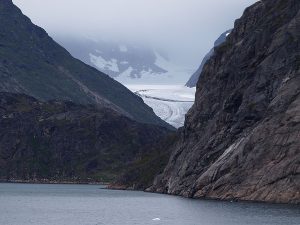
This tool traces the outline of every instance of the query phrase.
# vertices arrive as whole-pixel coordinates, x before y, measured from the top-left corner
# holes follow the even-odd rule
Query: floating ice
[[[151,220],[153,221],[160,221],[160,218],[155,218],[153,219]]]

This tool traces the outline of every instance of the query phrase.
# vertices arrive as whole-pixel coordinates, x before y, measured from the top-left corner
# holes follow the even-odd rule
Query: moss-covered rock
[[[42,102],[36,99],[22,94],[0,93],[0,180],[13,180],[41,181],[45,179],[49,181],[96,182],[111,182],[124,171],[127,166],[148,152],[148,146],[156,142],[170,132],[166,129],[159,126],[138,123],[109,108],[98,108],[92,105],[80,105],[69,102],[58,101]]]

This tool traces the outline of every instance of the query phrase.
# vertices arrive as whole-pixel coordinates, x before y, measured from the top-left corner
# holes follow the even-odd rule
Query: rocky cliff
[[[25,181],[82,182],[106,182],[111,181],[125,169],[128,164],[147,153],[147,146],[157,141],[169,132],[167,129],[157,126],[138,123],[109,108],[101,108],[91,105],[80,105],[69,102],[58,101],[42,102],[34,98],[22,94],[0,93],[0,181],[10,181],[21,180]]]
[[[141,99],[126,88],[108,76],[74,58],[63,48],[59,45],[41,28],[35,25],[13,4],[11,0],[0,0],[0,91],[26,94],[42,100],[49,100],[56,99],[72,101],[81,104],[95,104],[102,106],[109,107],[137,121],[145,123],[157,124],[171,128],[170,126],[155,115],[152,109],[145,104]]]
[[[147,190],[196,198],[230,199],[288,203],[300,203],[300,0],[263,0],[246,9],[242,17],[235,22],[235,26],[225,42],[215,49],[215,53],[205,65],[197,85],[196,102],[186,117],[186,122],[180,138],[175,144],[171,157],[163,173],[155,178],[154,184]]]

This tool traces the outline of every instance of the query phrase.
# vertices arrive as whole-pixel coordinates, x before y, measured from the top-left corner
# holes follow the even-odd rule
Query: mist
[[[75,36],[83,36],[98,39],[111,39],[117,41],[121,41],[142,43],[149,46],[163,49],[180,64],[189,66],[196,69],[199,65],[203,56],[208,52],[216,38],[223,32],[228,29],[233,27],[235,19],[239,18],[242,14],[245,8],[257,0],[158,0],[89,0],[82,1],[76,0],[53,0],[49,1],[33,0],[13,0],[14,3],[36,24],[42,27],[55,39],[62,37]]]

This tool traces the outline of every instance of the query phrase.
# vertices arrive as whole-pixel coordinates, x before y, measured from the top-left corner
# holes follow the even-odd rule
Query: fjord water
[[[171,196],[139,192],[131,191],[116,191],[103,189],[105,186],[93,185],[59,185],[55,184],[51,185],[41,184],[8,184],[2,183],[0,186],[0,225],[7,225],[101,225],[186,225],[293,225],[300,225],[300,206],[247,203],[235,203],[216,201],[212,201],[194,200]]]

